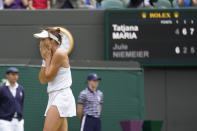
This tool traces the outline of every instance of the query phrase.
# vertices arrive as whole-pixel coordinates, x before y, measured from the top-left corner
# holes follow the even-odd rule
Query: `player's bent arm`
[[[64,52],[59,51],[57,52],[53,55],[52,60],[50,58],[46,58],[46,63],[45,74],[45,78],[47,82],[53,81],[55,77],[56,76],[59,69],[63,64],[63,63],[65,59],[65,57]]]
[[[78,104],[77,107],[77,113],[79,120],[82,120],[83,112],[83,104]]]
[[[39,79],[41,84],[46,84],[47,82],[47,80],[45,78],[45,67],[42,67],[39,74]]]

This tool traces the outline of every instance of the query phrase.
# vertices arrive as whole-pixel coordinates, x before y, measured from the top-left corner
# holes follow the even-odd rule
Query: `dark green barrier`
[[[85,81],[88,73],[93,72],[98,73],[102,77],[102,81],[100,83],[99,89],[103,91],[104,95],[104,102],[102,116],[103,131],[120,131],[121,129],[119,122],[125,120],[136,120],[145,119],[144,91],[143,78],[143,72],[139,71],[117,70],[104,70],[72,69],[72,73],[73,81],[72,89],[76,100],[80,91],[87,87],[87,85]],[[40,84],[38,80],[38,75],[40,68],[36,67],[18,67],[20,71],[20,76],[19,83],[23,85],[25,90],[25,106],[24,111],[25,127],[25,131],[41,131],[43,127],[44,119],[44,114],[47,103],[47,99],[46,87]],[[77,117],[69,118],[69,131],[79,131],[80,123]],[[5,66],[0,66],[0,79],[5,78],[5,70],[8,68]]]
[[[163,123],[163,121],[159,120],[161,121],[157,120],[148,120],[144,121],[143,127],[143,131],[161,131]]]

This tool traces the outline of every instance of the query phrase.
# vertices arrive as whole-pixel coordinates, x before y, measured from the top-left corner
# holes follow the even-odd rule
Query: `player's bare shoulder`
[[[69,65],[69,60],[68,55],[66,51],[62,49],[57,49],[54,55],[54,59],[58,59],[56,60],[60,62],[64,65],[64,67],[68,67]],[[62,62],[63,62],[64,63],[62,63]]]
[[[60,58],[63,59],[68,59],[68,55],[66,51],[62,49],[57,49],[54,55],[54,57]]]

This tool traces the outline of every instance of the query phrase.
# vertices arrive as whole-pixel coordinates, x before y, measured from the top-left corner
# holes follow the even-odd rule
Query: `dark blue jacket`
[[[22,86],[20,84],[18,87],[16,92],[16,96],[15,99],[10,91],[8,86],[4,85],[2,86],[0,86],[0,119],[11,121],[14,116],[15,112],[17,112],[17,119],[20,121],[22,119],[23,113],[24,97],[24,90]]]

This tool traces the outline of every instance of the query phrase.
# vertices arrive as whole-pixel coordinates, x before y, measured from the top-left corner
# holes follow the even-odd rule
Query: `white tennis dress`
[[[76,106],[74,97],[72,91],[70,87],[72,84],[72,79],[70,67],[68,68],[60,67],[54,80],[48,83],[47,91],[49,95],[49,98],[47,108],[45,112],[45,117],[47,113],[47,112],[51,105],[53,105],[57,107],[58,111],[59,111],[60,117],[71,117],[76,116]]]

